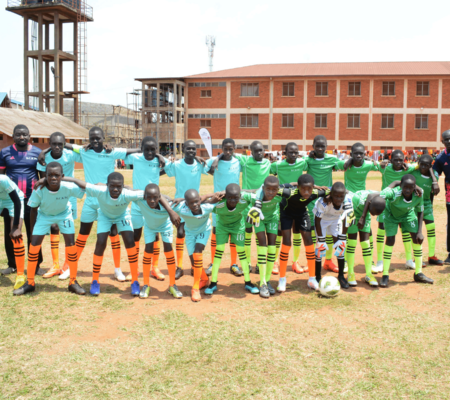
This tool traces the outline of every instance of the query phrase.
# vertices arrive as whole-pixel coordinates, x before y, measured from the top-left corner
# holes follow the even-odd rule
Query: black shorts
[[[305,208],[305,212],[302,214],[297,214],[293,215],[282,210],[280,212],[280,218],[281,230],[288,230],[292,229],[294,221],[297,229],[302,231],[311,232],[311,223],[307,208]]]

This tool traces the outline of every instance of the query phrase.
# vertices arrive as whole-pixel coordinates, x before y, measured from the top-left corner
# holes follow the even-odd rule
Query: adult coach
[[[24,125],[17,125],[13,131],[13,136],[14,144],[5,148],[0,151],[0,173],[5,174],[17,185],[24,195],[24,221],[26,230],[28,250],[30,245],[31,232],[30,215],[31,209],[27,204],[33,190],[34,183],[39,179],[38,172],[36,168],[39,154],[42,153],[40,149],[30,144],[30,133],[28,128]],[[0,273],[4,275],[15,273],[17,269],[14,254],[14,247],[10,237],[11,223],[11,218],[6,208],[3,212],[4,222],[4,241],[8,262],[8,268],[0,270]],[[42,253],[40,250],[36,271],[36,275],[42,275],[46,272],[39,268],[42,261]]]

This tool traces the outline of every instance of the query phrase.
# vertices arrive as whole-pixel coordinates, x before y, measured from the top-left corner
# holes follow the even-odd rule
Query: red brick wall
[[[339,121],[339,140],[352,140],[357,141],[368,140],[368,126],[369,114],[360,114],[360,128],[347,128],[348,120],[348,114],[340,114]]]
[[[188,97],[187,108],[226,108],[226,87],[188,87]],[[200,98],[201,90],[211,90],[211,98]]]
[[[240,114],[232,114],[230,117],[230,134],[231,138],[236,139],[260,140],[268,140],[269,114],[259,114],[259,128],[240,128]]]
[[[418,79],[414,80],[408,80],[408,93],[407,108],[438,108],[438,98],[439,84],[437,79],[432,80],[424,79]],[[417,81],[429,81],[429,96],[416,96],[417,90]]]
[[[329,140],[335,140],[335,114],[333,113],[328,114],[327,121],[327,128],[315,128],[315,114],[309,113],[308,112],[307,116],[306,139],[313,140],[315,136],[319,135],[323,135]]]
[[[259,84],[259,97],[241,97],[241,83],[245,83],[248,81],[244,81],[240,82],[231,82],[231,108],[245,108],[249,107],[254,108],[269,108],[269,94],[270,92],[269,81],[257,81]]]
[[[278,140],[285,139],[291,141],[299,141],[303,139],[303,133],[302,135],[303,127],[303,114],[298,113],[294,114],[294,128],[282,128],[282,113],[274,113],[273,117],[272,140]]]
[[[340,85],[340,108],[369,108],[370,86],[370,80],[341,80]],[[348,96],[349,82],[361,82],[361,96]]]
[[[450,115],[442,115],[441,118],[441,131],[440,133],[444,132],[445,130],[449,130],[450,128]]]
[[[283,97],[283,81],[274,81],[273,108],[303,107],[304,89],[304,81],[295,81],[294,93],[294,97]],[[285,83],[286,82],[293,82],[286,79]]]
[[[373,114],[372,131],[372,141],[401,141],[402,137],[403,115],[401,114],[394,114],[394,129],[381,129],[382,114]]]
[[[373,107],[378,108],[403,108],[403,98],[404,84],[404,80],[400,79],[395,80],[393,79],[384,79],[382,80],[374,80],[374,90]],[[395,81],[395,96],[382,96],[382,87],[383,81]]]
[[[226,119],[211,119],[211,128],[206,128],[210,133],[212,139],[225,139],[226,135]],[[198,133],[200,129],[200,119],[189,119],[188,128],[188,139],[199,139],[199,135]]]
[[[314,108],[320,107],[329,108],[336,107],[336,80],[329,80],[323,79],[325,80],[308,81],[307,98],[307,107],[316,107]],[[316,82],[328,82],[328,96],[315,96],[316,90]]]
[[[407,116],[406,137],[406,141],[435,141],[437,136],[437,115],[428,115],[428,129],[415,129],[415,114],[408,114]]]
[[[450,79],[443,79],[443,86],[442,91],[443,89],[442,100],[442,107],[445,108],[450,108]]]

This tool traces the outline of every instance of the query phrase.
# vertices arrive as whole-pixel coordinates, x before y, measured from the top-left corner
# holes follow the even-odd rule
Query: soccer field
[[[373,289],[364,283],[364,266],[359,243],[356,252],[356,273],[358,286],[342,292],[336,299],[325,299],[306,288],[307,274],[297,275],[291,271],[292,249],[289,260],[287,276],[288,290],[267,300],[244,292],[242,279],[229,274],[230,260],[227,245],[219,274],[218,291],[213,297],[202,294],[201,303],[193,303],[189,297],[193,280],[186,249],[184,255],[184,276],[177,283],[185,298],[178,300],[167,294],[168,274],[163,253],[160,258],[160,267],[167,279],[163,282],[151,280],[152,291],[149,299],[131,298],[130,283],[119,283],[113,279],[114,269],[110,245],[106,250],[100,277],[101,293],[98,297],[72,295],[67,290],[68,281],[36,279],[36,292],[26,296],[12,297],[15,276],[0,276],[0,399],[123,399],[314,399],[318,398],[383,399],[448,399],[450,395],[450,298],[447,292],[450,287],[450,266],[428,266],[423,272],[435,280],[435,285],[420,285],[413,282],[413,270],[405,270],[403,243],[398,233],[391,266],[390,287]],[[445,259],[446,217],[442,178],[441,192],[434,202],[438,258]],[[95,225],[79,264],[78,282],[88,291],[92,273],[92,257],[96,236]],[[173,196],[175,191],[174,180],[165,176],[161,180],[161,192]],[[380,190],[381,182],[379,173],[370,173],[367,183],[368,189]],[[202,176],[201,194],[213,193],[212,176]],[[52,262],[49,239],[43,243],[44,267],[49,268]],[[126,251],[122,245],[122,269],[126,275],[129,271]],[[207,245],[204,258],[205,266],[210,262],[210,249]],[[127,184],[131,184],[131,170],[123,171]],[[333,173],[333,180],[343,180],[343,173]],[[138,269],[142,272],[143,238]],[[61,235],[60,260],[64,258],[64,247]],[[424,261],[428,259],[427,240],[424,244]],[[6,265],[6,255],[2,250],[0,262]],[[374,218],[371,226],[375,234],[377,225]],[[300,258],[306,263],[303,246]],[[83,171],[77,171],[76,176],[83,179]],[[257,258],[254,246],[252,266]],[[78,201],[78,216],[83,204]],[[260,279],[252,273],[253,283]]]

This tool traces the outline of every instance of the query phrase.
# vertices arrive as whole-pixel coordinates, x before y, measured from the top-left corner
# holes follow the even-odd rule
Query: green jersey
[[[248,211],[248,207],[252,202],[252,200],[255,196],[249,193],[241,192],[241,198],[234,209],[230,210],[227,206],[225,198],[216,204],[213,211],[216,215],[217,221],[217,227],[220,231],[220,226],[226,227],[229,230],[234,230],[238,231],[242,227],[244,227],[244,218]]]
[[[373,163],[373,162],[364,161],[361,167],[357,167],[353,165],[345,171],[344,176],[346,189],[354,193],[366,190],[366,180],[367,176],[370,171],[378,171],[378,166]],[[345,160],[338,160],[338,169],[343,170],[344,168]]]
[[[239,160],[241,168],[242,176],[242,188],[248,190],[260,188],[266,178],[270,173],[271,164],[268,159],[264,159],[261,161],[256,161],[252,156],[248,156],[236,154],[234,156]]]
[[[394,171],[392,164],[388,164],[384,169],[380,167],[379,170],[381,172],[382,176],[382,191],[386,188],[392,183],[397,180],[401,180],[402,177],[407,174],[411,174],[417,167],[417,164],[411,165],[408,166],[407,170],[402,169],[398,171]]]
[[[307,166],[306,167],[306,172],[313,176],[316,186],[321,186],[332,187],[332,174],[333,168],[338,169],[338,159],[334,156],[325,154],[324,158],[320,159],[308,157],[306,159]]]
[[[412,174],[416,180],[416,185],[422,188],[424,201],[427,201],[431,199],[432,184],[432,180],[431,177],[423,176],[418,169],[412,172]],[[433,170],[434,174],[438,180],[438,174],[437,172]]]
[[[290,189],[283,189],[285,188],[280,189],[279,194],[275,196],[272,200],[268,201],[263,200],[264,196],[263,187],[259,188],[252,200],[252,205],[254,205],[256,200],[258,199],[262,202],[261,209],[264,216],[265,220],[269,220],[273,218],[279,218],[279,205],[283,198],[281,194],[286,190],[290,194]]]
[[[299,177],[303,172],[306,166],[306,160],[297,158],[293,164],[289,164],[286,159],[284,160],[275,162],[271,164],[270,173],[278,176],[280,184],[285,184],[295,182],[297,182]]]
[[[412,212],[417,213],[424,211],[424,202],[423,195],[419,198],[414,192],[411,200],[407,201],[403,196],[401,187],[397,187],[393,189],[388,188],[383,191],[385,195],[386,201],[386,210],[397,220],[402,218],[406,216]]]

